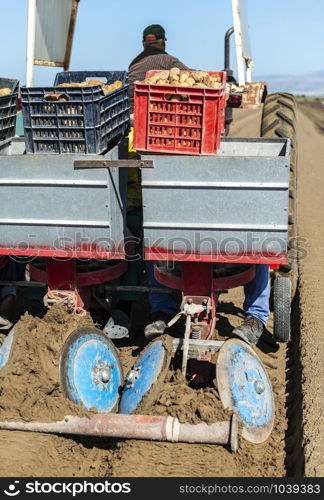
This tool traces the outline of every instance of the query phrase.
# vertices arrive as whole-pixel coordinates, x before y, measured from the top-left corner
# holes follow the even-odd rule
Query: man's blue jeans
[[[175,316],[179,311],[176,303],[171,294],[163,293],[155,293],[151,292],[153,293],[149,293],[149,301],[152,313],[159,312],[163,312],[167,314],[171,317]],[[149,286],[154,287],[162,287],[164,286],[155,279],[154,274],[154,261],[145,261],[146,269],[148,280]]]
[[[17,262],[14,258],[9,258],[7,262],[3,269],[0,270],[0,279],[4,281],[20,281],[24,280],[24,276],[26,264],[22,262]],[[17,295],[17,287],[9,285],[1,288],[0,296],[2,300],[8,295]]]
[[[256,267],[256,273],[255,278],[244,286],[245,299],[243,307],[247,317],[252,316],[258,318],[265,326],[270,315],[269,305],[270,285],[269,268],[269,264],[258,264]],[[157,312],[163,312],[173,317],[178,311],[177,305],[173,298],[170,294],[158,293],[149,293],[149,300],[152,313]],[[154,263],[151,261],[146,261],[146,269],[148,277],[148,282],[151,287],[163,287],[154,277]]]
[[[256,267],[256,273],[255,278],[244,286],[245,299],[243,307],[247,317],[252,316],[258,318],[266,327],[266,324],[270,314],[269,302],[270,290],[270,283],[269,264],[258,264]]]

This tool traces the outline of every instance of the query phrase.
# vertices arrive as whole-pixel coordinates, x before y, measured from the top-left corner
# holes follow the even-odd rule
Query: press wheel
[[[76,330],[70,334],[65,343],[62,350],[60,360],[60,381],[62,390],[65,396],[72,401],[81,406],[86,410],[95,409],[99,413],[105,413],[110,412],[117,408],[119,400],[119,393],[120,389],[123,384],[123,372],[118,353],[112,342],[99,330],[95,328],[84,327]]]

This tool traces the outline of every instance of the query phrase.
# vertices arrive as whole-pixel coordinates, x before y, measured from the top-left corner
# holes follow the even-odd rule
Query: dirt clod
[[[229,420],[229,414],[223,408],[216,389],[214,388],[195,389],[190,387],[179,369],[175,372],[169,371],[166,377],[159,383],[155,384],[151,390],[144,397],[142,402],[136,411],[137,414],[160,415],[177,417],[181,423],[197,424],[203,422],[210,424],[218,421]]]
[[[15,329],[12,353],[7,363],[0,374],[0,418],[4,420],[43,421],[43,422],[61,420],[68,414],[83,416],[86,412],[63,396],[60,388],[59,377],[59,365],[60,353],[65,340],[72,331],[81,326],[93,326],[91,319],[87,317],[81,318],[71,315],[63,308],[52,308],[43,319],[33,317],[25,314],[18,323]]]

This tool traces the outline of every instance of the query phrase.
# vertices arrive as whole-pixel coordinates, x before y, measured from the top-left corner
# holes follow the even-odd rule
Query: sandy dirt
[[[324,205],[323,189],[324,179],[324,105],[318,102],[300,103],[301,119],[299,125],[299,135],[301,139],[299,146],[299,159],[298,218],[299,234],[304,240],[300,242],[301,249],[299,262],[300,272],[300,336],[303,402],[302,407],[303,445],[305,460],[305,475],[324,477],[324,433],[323,428],[324,402],[324,339],[323,334],[324,314],[323,310],[324,298],[324,284],[323,280],[324,258],[324,227],[323,223]]]
[[[0,431],[0,475],[5,476],[128,476],[275,476],[279,477],[294,473],[294,462],[304,446],[306,475],[323,475],[324,469],[323,457],[324,438],[319,422],[323,414],[323,341],[320,330],[324,289],[321,279],[321,264],[323,260],[324,235],[322,226],[323,202],[321,190],[324,150],[323,137],[320,132],[321,108],[305,110],[306,104],[300,107],[299,140],[299,182],[298,191],[299,227],[300,235],[306,238],[307,257],[300,260],[300,301],[301,319],[299,323],[299,309],[294,306],[294,325],[295,345],[301,352],[301,363],[291,355],[291,348],[275,345],[271,340],[272,316],[269,321],[268,330],[256,350],[268,372],[273,388],[276,406],[275,425],[269,441],[261,445],[252,445],[242,440],[238,454],[231,454],[225,447],[206,445],[165,443],[138,441],[118,441],[83,438],[79,439],[30,433]],[[39,419],[43,411],[43,420],[55,419],[75,405],[61,399],[57,375],[59,346],[66,334],[76,327],[75,322],[49,315],[42,320],[24,316],[21,326],[17,351],[8,365],[0,374],[0,418]],[[151,402],[142,401],[147,410],[176,416],[197,422],[203,420],[211,421],[227,416],[220,409],[217,391],[212,387],[197,391],[188,387],[178,373],[167,372],[165,388],[157,389]],[[220,296],[218,328],[226,335],[230,335],[232,329],[242,321],[242,290],[237,289]],[[258,136],[260,111],[236,110],[232,136]],[[124,370],[128,370],[135,361],[145,343],[140,332],[128,342],[121,341],[118,346]],[[291,396],[289,374],[297,372],[304,391],[303,406],[299,421],[295,419],[299,411],[297,406],[293,419],[285,406],[294,406]],[[298,446],[294,436],[300,433],[301,423],[305,431]],[[48,333],[46,355],[39,349]],[[309,119],[313,112],[316,125]],[[74,408],[76,414],[81,411]]]
[[[76,405],[64,397],[60,389],[59,376],[59,364],[60,352],[65,340],[72,331],[80,327],[93,325],[89,316],[82,318],[70,315],[62,306],[50,310],[43,319],[36,318],[26,313],[16,325],[14,332],[14,346],[8,362],[0,372],[0,419],[31,421],[50,421],[63,419],[66,414],[73,414],[84,417],[84,412]]]

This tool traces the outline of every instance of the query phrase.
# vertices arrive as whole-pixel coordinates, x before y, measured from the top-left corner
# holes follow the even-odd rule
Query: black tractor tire
[[[291,337],[291,280],[287,277],[277,276],[274,281],[273,299],[274,305],[274,338],[279,342],[289,342]]]
[[[292,94],[282,92],[270,94],[265,98],[263,109],[261,124],[261,137],[280,138],[289,138],[291,142],[290,159],[289,199],[288,216],[288,252],[287,263],[280,266],[279,270],[274,274],[287,277],[291,280],[291,294],[293,299],[296,292],[298,277],[297,248],[297,233],[296,200],[297,178],[297,106],[295,98]]]

